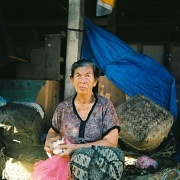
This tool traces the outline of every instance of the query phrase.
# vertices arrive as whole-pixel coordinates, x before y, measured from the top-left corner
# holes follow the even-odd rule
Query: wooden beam
[[[80,59],[81,48],[83,35],[84,23],[84,0],[69,0],[69,5],[68,24],[67,45],[66,58],[66,62],[65,81],[65,86],[64,97],[66,98],[74,94],[74,89],[69,76],[70,76],[70,68],[73,63]]]
[[[40,21],[42,20],[30,22],[24,21],[19,22],[19,21],[10,22],[6,22],[6,27],[9,28],[16,28],[21,27],[19,28],[32,27],[37,27],[35,28],[42,27],[67,27],[67,20],[63,19],[65,20],[49,20],[48,22],[46,21]],[[172,26],[176,26],[177,24],[177,22],[173,22],[167,21],[165,22],[144,22],[143,25],[150,26],[165,26],[169,25]],[[108,18],[92,18],[91,20],[97,25],[103,27],[107,27],[109,22],[108,23]],[[137,22],[124,22],[123,24],[119,24],[119,26],[123,27],[124,26],[135,26],[140,24]],[[116,24],[117,26],[117,23]]]

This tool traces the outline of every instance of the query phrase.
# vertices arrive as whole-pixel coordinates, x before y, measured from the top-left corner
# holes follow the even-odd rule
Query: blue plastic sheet
[[[99,27],[92,23],[90,19],[86,18],[84,24],[84,35],[82,47],[82,52],[81,59],[89,59],[95,62],[98,67],[103,71],[105,76],[123,91],[131,97],[137,94],[142,94],[166,109],[171,112],[174,117],[174,123],[172,129],[173,134],[176,135],[177,115],[176,91],[175,86],[175,80],[174,78],[165,67],[153,59],[149,57],[144,54],[139,54],[134,51],[131,47],[117,37],[111,33]],[[174,158],[180,163],[180,144],[175,136],[176,148],[177,153]]]
[[[84,34],[82,46],[82,52],[81,59],[88,59],[94,61],[98,67],[102,70],[105,76],[124,92],[131,97],[137,94],[142,94],[166,109],[174,116],[175,122],[176,125],[177,115],[176,90],[175,87],[175,79],[164,66],[150,57],[144,54],[140,54],[136,52],[128,45],[117,37],[111,33],[99,27],[93,23],[91,21],[89,18],[85,18],[84,27]]]

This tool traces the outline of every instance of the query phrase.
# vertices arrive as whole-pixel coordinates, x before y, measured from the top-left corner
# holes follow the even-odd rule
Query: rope
[[[174,172],[179,176],[173,180],[180,180],[180,171],[177,169],[170,169],[164,173],[161,179],[162,180],[166,180],[168,175],[172,172]]]

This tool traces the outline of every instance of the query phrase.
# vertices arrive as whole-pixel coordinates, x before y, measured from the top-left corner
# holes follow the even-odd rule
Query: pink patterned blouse
[[[117,116],[116,111],[111,101],[108,99],[99,95],[95,94],[96,100],[93,106],[88,115],[87,120],[83,121],[78,114],[74,104],[74,100],[76,96],[76,95],[69,98],[60,103],[57,107],[53,116],[52,123],[52,127],[56,132],[60,133],[72,143],[84,143],[93,142],[101,139],[106,135],[112,130],[116,128],[120,131],[119,120]]]

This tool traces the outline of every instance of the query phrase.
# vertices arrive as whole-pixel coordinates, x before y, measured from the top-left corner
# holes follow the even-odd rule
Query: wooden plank
[[[17,57],[13,56],[9,56],[7,57],[14,61],[23,62],[28,63],[30,61]]]
[[[46,85],[42,87],[37,95],[36,102],[43,107],[43,109],[45,113],[45,117],[47,124],[51,125],[51,120],[53,116],[55,110],[59,102],[60,96],[59,97],[60,91],[60,83],[59,81],[47,80],[45,84]]]
[[[80,59],[81,48],[82,42],[83,33],[84,23],[83,25],[84,19],[84,0],[69,0],[69,5],[68,24],[67,43],[66,62],[65,81],[65,88],[64,97],[66,98],[74,94],[74,90],[73,86],[69,77],[70,75],[70,68],[72,64],[76,61]]]
[[[60,80],[60,61],[61,43],[61,35],[59,34],[48,34],[50,35],[46,35],[45,40],[45,79],[58,80]]]
[[[173,46],[172,53],[172,60],[171,58],[172,64],[172,74],[176,79],[176,83],[180,84],[180,60],[179,62],[180,56],[180,46]],[[180,91],[180,88],[179,89]]]
[[[164,51],[164,46],[162,45],[143,45],[143,53],[149,56],[160,63],[161,64],[163,65]]]
[[[31,56],[30,71],[30,77],[28,78],[33,79],[45,79],[45,53],[44,48],[39,48],[37,49],[32,49],[31,52]]]
[[[16,75],[18,79],[45,79],[45,57],[44,48],[40,48],[36,49],[32,49],[31,52],[31,59],[29,63],[20,63],[16,65]]]

